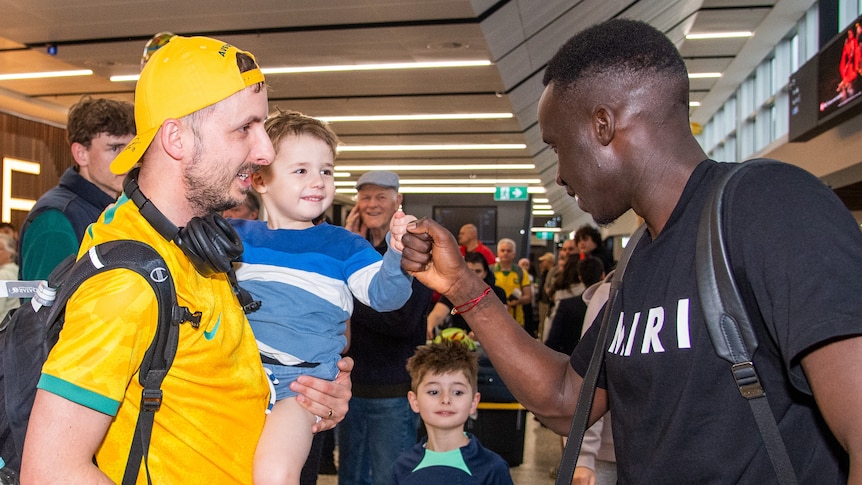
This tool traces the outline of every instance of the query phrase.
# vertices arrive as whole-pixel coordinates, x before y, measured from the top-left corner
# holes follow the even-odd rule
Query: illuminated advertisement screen
[[[819,52],[818,83],[818,97],[819,105],[818,117],[821,121],[836,117],[841,113],[850,111],[859,106],[862,99],[862,44],[860,44],[860,35],[862,35],[862,16],[838,35],[825,47]]]

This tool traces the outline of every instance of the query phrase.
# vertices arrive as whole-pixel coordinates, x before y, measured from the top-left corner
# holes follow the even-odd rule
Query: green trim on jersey
[[[115,417],[120,405],[120,402],[106,397],[78,386],[56,377],[46,374],[42,374],[36,388],[47,391],[97,411]]]
[[[459,469],[472,476],[472,472],[465,463],[461,449],[455,449],[443,452],[437,452],[426,449],[423,457],[419,464],[413,470],[413,472],[425,468],[436,466],[444,466]]]

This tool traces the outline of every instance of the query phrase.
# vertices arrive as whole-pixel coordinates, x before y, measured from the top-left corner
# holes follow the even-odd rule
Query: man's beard
[[[219,172],[201,173],[204,165],[201,147],[202,143],[196,135],[196,142],[192,162],[183,172],[184,181],[187,188],[187,199],[195,215],[202,216],[212,213],[220,213],[243,202],[243,199],[235,200],[231,198],[230,192],[236,174],[225,175],[227,172],[217,173]]]

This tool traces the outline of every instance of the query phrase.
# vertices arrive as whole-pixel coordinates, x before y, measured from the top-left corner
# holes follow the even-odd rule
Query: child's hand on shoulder
[[[407,232],[406,228],[409,223],[417,220],[416,216],[405,214],[402,210],[397,210],[390,222],[390,247],[400,253],[403,251],[404,247],[402,240],[402,236]]]

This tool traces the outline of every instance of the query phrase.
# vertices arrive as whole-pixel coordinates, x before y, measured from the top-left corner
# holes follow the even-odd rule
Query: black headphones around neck
[[[135,203],[144,217],[166,240],[174,242],[192,262],[200,275],[208,277],[216,273],[228,273],[232,268],[232,261],[243,253],[243,246],[239,236],[231,225],[219,214],[213,213],[203,217],[193,217],[185,227],[177,227],[143,194],[137,182],[140,168],[134,168],[127,175],[123,184],[124,193]]]

